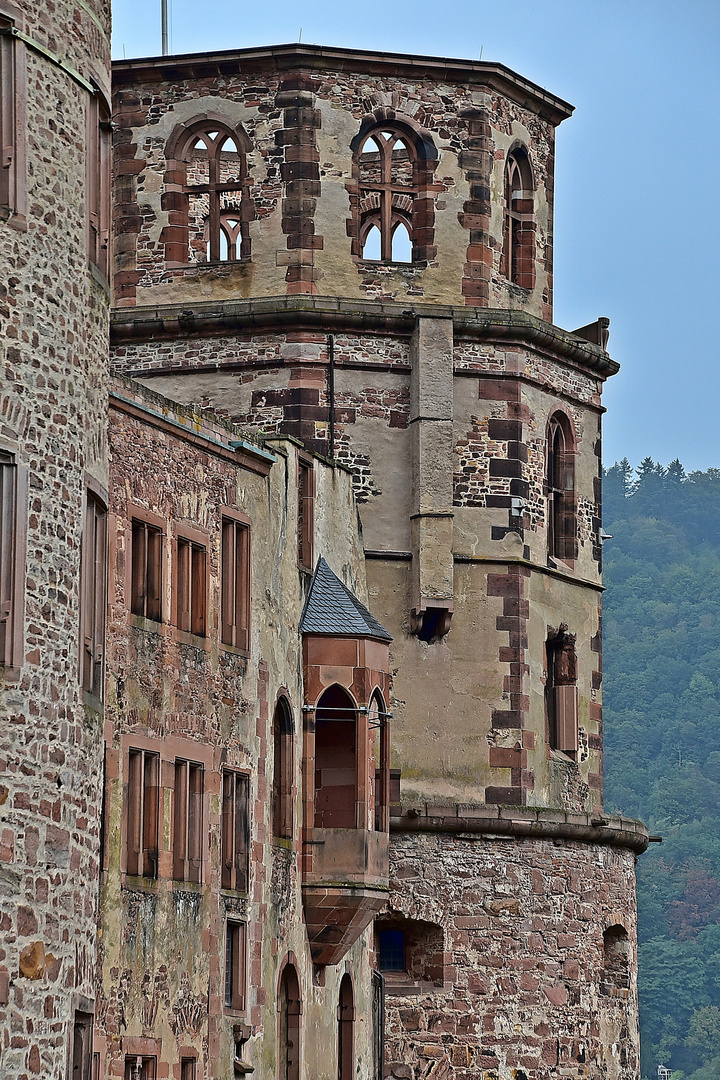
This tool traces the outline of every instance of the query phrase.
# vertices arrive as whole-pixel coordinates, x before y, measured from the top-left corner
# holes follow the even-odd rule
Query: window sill
[[[82,689],[81,696],[83,704],[101,716],[104,716],[104,703],[102,699],[86,689]]]
[[[408,270],[423,269],[427,268],[428,264],[427,260],[421,260],[409,262],[404,262],[388,260],[375,260],[356,258],[356,263],[359,268],[366,269],[370,269],[385,268],[399,270]]]
[[[205,882],[197,882],[181,879],[173,878],[172,881],[173,891],[192,893],[199,894],[203,892],[205,888]]]
[[[198,635],[188,631],[181,630],[178,628],[171,629],[171,636],[173,640],[181,644],[187,645],[201,651],[210,653],[211,648],[210,640],[207,635]]]
[[[246,659],[250,659],[250,651],[223,642],[219,642],[219,647],[222,651],[234,656]]]
[[[451,984],[422,980],[415,980],[406,972],[382,972],[385,982],[386,994],[390,996],[401,996],[405,997],[426,995],[436,993],[440,990],[446,990],[451,988]]]
[[[272,839],[273,846],[286,849],[291,851],[293,848],[293,842],[292,838],[274,836]]]
[[[161,884],[159,878],[152,878],[145,876],[137,876],[124,873],[121,880],[121,887],[127,890],[149,894],[155,894],[161,890]]]
[[[165,634],[165,623],[161,620],[155,620],[130,612],[128,614],[128,624],[147,633]]]
[[[551,759],[561,764],[570,765],[576,765],[577,763],[574,757],[569,753],[549,747]]]

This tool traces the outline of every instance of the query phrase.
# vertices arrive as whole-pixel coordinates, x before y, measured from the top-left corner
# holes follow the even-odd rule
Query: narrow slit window
[[[127,803],[126,808],[127,874],[157,878],[159,833],[159,754],[131,748],[128,757]]]
[[[501,271],[510,281],[531,290],[535,282],[535,229],[533,180],[528,154],[524,147],[518,147],[509,154],[505,171],[504,194],[503,243]]]
[[[139,520],[132,520],[132,544],[131,613],[159,622],[162,621],[162,605],[161,600],[163,535],[161,529]]]
[[[25,152],[26,112],[26,81],[24,44],[11,33],[15,29],[13,20],[0,13],[0,220],[6,220],[24,230],[26,215],[26,190],[27,186]]]
[[[247,775],[230,771],[223,771],[222,807],[222,869],[221,873],[222,887],[247,892],[249,887],[249,863],[250,841],[249,800],[250,781]]]
[[[177,545],[177,624],[179,629],[204,637],[206,633],[206,547],[183,538],[178,538]]]
[[[562,624],[556,632],[551,632],[546,642],[546,674],[545,699],[549,747],[574,758],[579,747],[576,637],[567,632],[567,626]]]
[[[101,699],[103,695],[104,651],[107,585],[107,509],[97,497],[88,492],[86,502],[85,525],[82,544],[81,595],[81,681],[83,689]]]
[[[107,278],[109,271],[110,199],[111,161],[111,140],[112,126],[109,109],[98,91],[88,98],[87,113],[86,192],[88,243],[88,258]]]
[[[229,920],[226,924],[225,975],[225,1007],[237,1011],[245,1010],[246,990],[246,924]]]
[[[273,722],[273,741],[274,749],[273,772],[273,832],[276,837],[291,839],[293,835],[293,771],[294,749],[293,724],[290,707],[285,699],[281,697],[276,707]]]
[[[73,1029],[71,1076],[73,1080],[92,1080],[92,1055],[93,1015],[80,1011],[75,1011]]]
[[[249,650],[250,610],[250,526],[225,517],[222,522],[222,622],[221,639],[223,643],[247,651]]]
[[[186,760],[175,760],[173,857],[173,875],[176,880],[200,882],[202,873],[203,807],[203,766]]]
[[[24,554],[20,541],[21,525],[20,472],[13,454],[0,449],[0,668],[18,666],[21,661],[21,632],[23,621],[23,597],[22,584],[24,576],[21,560]]]

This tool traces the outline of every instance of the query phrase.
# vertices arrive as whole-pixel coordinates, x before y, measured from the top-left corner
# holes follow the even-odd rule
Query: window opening
[[[298,520],[297,527],[298,549],[298,564],[305,569],[312,570],[314,557],[314,472],[312,463],[298,461]]]
[[[579,748],[578,732],[578,705],[576,636],[568,633],[566,624],[561,624],[558,630],[549,634],[546,644],[546,674],[545,699],[549,744],[550,748],[574,756]]]
[[[512,282],[529,289],[534,286],[534,249],[535,227],[533,209],[534,196],[532,174],[527,153],[524,148],[518,147],[509,154],[505,170],[502,272]]]
[[[370,804],[375,830],[386,832],[389,828],[390,781],[389,758],[389,736],[388,715],[383,698],[379,691],[374,691],[368,710],[368,726],[370,742],[370,785],[371,797]]]
[[[222,887],[247,892],[249,887],[249,853],[250,849],[249,794],[250,781],[247,775],[224,770],[223,775],[222,808]]]
[[[92,1014],[76,1010],[74,1016],[72,1052],[71,1080],[92,1080],[92,1050],[93,1018]]]
[[[87,197],[88,259],[107,277],[109,273],[109,244],[111,207],[110,203],[112,126],[110,114],[102,95],[98,91],[88,97],[87,114],[86,186]]]
[[[156,877],[158,866],[159,804],[159,754],[131,748],[128,757],[127,813],[127,873],[131,875]]]
[[[149,1057],[132,1055],[125,1058],[125,1080],[156,1080],[156,1057]]]
[[[386,972],[397,971],[401,972],[406,970],[405,953],[405,936],[402,930],[396,929],[380,929],[378,933],[379,951],[379,966],[381,971]]]
[[[246,924],[229,920],[226,924],[225,979],[225,1008],[241,1011],[245,1009],[246,987]]]
[[[107,584],[107,509],[96,496],[88,492],[86,498],[85,523],[82,546],[81,593],[81,684],[84,690],[102,699],[103,695],[103,679]]]
[[[393,226],[392,241],[392,261],[397,262],[412,262],[412,243],[408,226],[404,221],[399,221]]]
[[[228,518],[222,518],[222,619],[221,639],[223,643],[244,650],[249,651],[250,605],[250,531],[249,526]]]
[[[196,882],[201,882],[202,859],[203,819],[202,807],[203,795],[203,768],[200,764],[178,759],[175,763],[173,859],[173,875],[175,879]]]
[[[274,757],[273,766],[273,832],[275,836],[288,839],[293,837],[293,785],[294,763],[294,737],[292,716],[289,705],[285,698],[280,698],[276,706],[273,722]]]
[[[372,225],[366,235],[362,255],[363,259],[375,261],[380,261],[381,257],[381,234],[378,225]]]
[[[18,471],[14,456],[0,449],[0,666],[13,667],[15,649],[14,642],[17,622],[22,622],[22,611],[16,594],[18,577],[22,580],[22,571],[18,566],[18,513]]]
[[[572,562],[577,556],[576,501],[574,487],[574,449],[568,420],[563,414],[557,413],[550,419],[547,437],[547,472],[546,476],[548,550],[549,556]]]
[[[26,121],[26,82],[24,46],[12,33],[15,28],[13,20],[0,14],[0,220],[6,220],[15,216],[24,228],[26,209],[25,141]]]
[[[180,168],[184,167],[184,195],[186,202],[189,233],[188,258],[195,262],[235,261],[250,257],[249,219],[245,207],[249,202],[246,154],[250,147],[249,140],[229,133],[227,129],[219,126],[211,130],[195,129],[187,138],[184,150],[180,151]],[[179,151],[170,149],[168,157]]]
[[[629,988],[630,983],[629,972],[629,939],[626,929],[619,923],[606,929],[603,934],[603,972],[604,988],[609,991]]]
[[[355,1014],[353,989],[351,976],[347,973],[343,977],[340,984],[338,1011],[338,1074],[339,1080],[353,1080],[354,1074],[354,1030]]]
[[[184,1058],[181,1059],[181,1067],[180,1080],[196,1080],[196,1058]]]
[[[278,1056],[280,1080],[300,1080],[301,1048],[300,1044],[301,1030],[300,1022],[301,1016],[301,999],[299,982],[296,970],[292,964],[287,964],[283,971],[280,985],[278,1009]]]
[[[161,529],[139,520],[133,520],[132,525],[131,610],[133,614],[157,621],[162,621],[161,589],[162,577],[162,543],[163,535]]]
[[[179,629],[204,637],[206,633],[206,547],[184,538],[177,538],[177,624]]]
[[[317,705],[316,712],[315,747],[315,805],[314,828],[343,828],[350,829],[358,827],[357,816],[357,716],[354,704],[348,693],[340,686],[334,685],[324,692]]]

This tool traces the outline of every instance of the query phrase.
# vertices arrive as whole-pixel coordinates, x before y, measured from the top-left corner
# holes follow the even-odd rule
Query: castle
[[[607,319],[567,333],[552,324],[554,134],[572,107],[499,64],[294,45],[115,62],[110,80],[108,3],[61,0],[51,21],[24,0],[0,0],[0,242],[3,260],[0,413],[0,672],[0,1078],[207,1080],[248,1075],[265,1080],[531,1080],[555,1075],[630,1080],[639,1076],[634,863],[649,841],[643,825],[602,810],[600,442],[602,384],[618,368],[607,352]]]

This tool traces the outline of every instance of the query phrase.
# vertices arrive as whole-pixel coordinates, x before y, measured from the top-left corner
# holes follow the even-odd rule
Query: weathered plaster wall
[[[387,976],[387,1059],[390,1077],[406,1080],[428,1076],[442,1080],[475,1080],[480,1076],[517,1076],[588,1075],[615,1080],[635,1080],[639,1073],[635,940],[636,924],[634,854],[618,848],[567,841],[504,838],[496,835],[441,836],[395,833],[391,843],[391,879],[395,889],[390,909],[381,917],[406,926],[402,919],[423,920],[443,929],[444,983],[408,985],[407,976]],[[603,968],[603,932],[610,926],[621,925],[629,935],[628,986],[616,986]]]
[[[79,682],[79,600],[81,539],[87,476],[103,487],[107,485],[105,427],[109,297],[107,285],[92,275],[86,253],[86,115],[90,92],[34,48],[15,42],[18,99],[26,98],[17,139],[25,145],[26,161],[18,179],[26,194],[26,221],[4,211],[0,225],[0,445],[11,452],[27,483],[18,508],[18,527],[27,539],[19,546],[16,570],[23,596],[18,612],[20,642],[17,668],[0,672],[0,985],[0,1076],[9,1080],[65,1080],[75,1008],[90,1009],[94,997],[102,724],[100,703],[84,701]],[[110,4],[99,0],[81,4],[60,0],[50,17],[47,6],[20,2],[0,7],[14,18],[16,27],[109,94]]]
[[[102,892],[101,990],[98,1029],[105,1042],[108,1075],[122,1075],[126,1053],[155,1054],[159,1070],[177,1068],[183,1048],[196,1053],[203,1078],[219,1078],[232,1073],[233,1024],[247,1024],[249,1038],[242,1052],[262,1077],[276,1075],[277,988],[281,964],[294,953],[302,990],[303,1077],[334,1078],[339,982],[346,970],[352,972],[359,1022],[356,1026],[357,1077],[371,1076],[369,931],[362,935],[341,964],[318,977],[313,971],[302,911],[299,865],[302,812],[302,654],[298,625],[309,577],[297,565],[297,446],[282,438],[267,446],[278,456],[267,477],[196,441],[195,435],[227,445],[234,431],[121,383],[117,392],[160,416],[133,412],[115,398],[111,416],[112,575],[108,650],[107,755],[107,850]],[[178,529],[190,526],[206,533],[209,564],[208,634],[205,639],[176,630],[171,617],[159,624],[128,613],[127,577],[132,514],[144,509],[166,522],[164,610],[172,612],[172,541]],[[220,518],[223,505],[246,513],[252,529],[252,629],[249,656],[218,643]],[[161,754],[162,822],[158,880],[127,877],[124,859],[128,746]],[[316,551],[364,599],[364,564],[349,473],[316,463]],[[204,762],[205,822],[203,884],[172,881],[172,767],[177,756]],[[251,868],[248,894],[220,888],[221,769],[225,766],[251,775]],[[295,839],[272,840],[272,716],[281,688],[293,707]],[[224,925],[228,913],[248,924],[248,1009],[240,1013],[224,1008]],[[162,416],[184,424],[186,435],[161,429]]]

